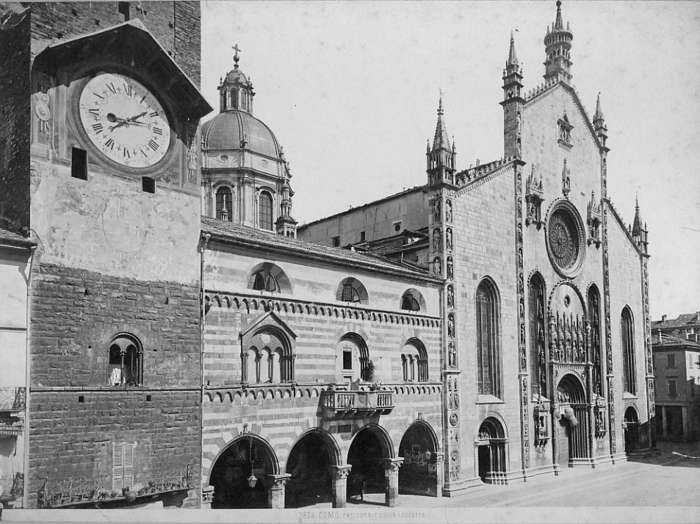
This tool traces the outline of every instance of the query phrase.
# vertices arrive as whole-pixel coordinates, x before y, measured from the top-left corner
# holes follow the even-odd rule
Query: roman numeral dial
[[[166,113],[157,99],[147,88],[137,81],[127,76],[115,73],[102,73],[89,80],[83,87],[79,97],[79,108],[80,122],[93,147],[99,154],[120,165],[136,169],[149,168],[163,159],[169,150],[171,139],[171,130]]]

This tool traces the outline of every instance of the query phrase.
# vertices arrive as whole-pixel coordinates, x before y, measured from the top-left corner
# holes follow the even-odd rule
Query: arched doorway
[[[347,483],[347,500],[362,500],[365,494],[372,493],[384,493],[386,488],[383,460],[392,456],[391,445],[388,435],[376,425],[370,425],[365,427],[356,434],[349,449],[347,463],[352,466]]]
[[[483,483],[498,484],[505,484],[507,480],[506,477],[506,442],[505,433],[502,424],[496,418],[488,417],[481,425],[479,429],[477,443],[478,465],[478,473]]]
[[[437,478],[438,471],[437,464],[437,437],[432,427],[424,421],[416,421],[408,428],[401,441],[399,448],[399,456],[404,459],[399,471],[399,492],[423,495],[437,496],[438,485]]]
[[[294,445],[287,461],[286,473],[292,475],[286,485],[285,498],[285,507],[294,508],[325,502],[332,501],[333,497],[332,486],[332,473],[329,466],[338,464],[338,454],[337,449],[329,436],[318,430],[313,430],[303,435]]]
[[[589,409],[582,384],[573,374],[567,374],[560,381],[556,392],[558,407],[558,422],[559,428],[557,442],[558,446],[559,464],[573,466],[577,459],[588,459],[589,455],[588,438],[589,431],[588,413]]]
[[[266,475],[277,473],[277,460],[270,446],[260,437],[253,435],[245,435],[236,439],[228,448],[223,451],[215,463],[210,476],[209,484],[215,487],[211,508],[267,508],[269,503],[267,491],[265,485]]]
[[[624,427],[625,451],[629,453],[637,450],[639,442],[638,436],[639,422],[637,413],[634,407],[631,406],[626,409],[624,416]]]

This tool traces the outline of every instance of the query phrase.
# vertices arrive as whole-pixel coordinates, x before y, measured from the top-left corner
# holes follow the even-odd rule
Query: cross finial
[[[235,52],[234,58],[235,66],[233,67],[238,68],[239,56],[240,49],[236,43],[232,48]]]

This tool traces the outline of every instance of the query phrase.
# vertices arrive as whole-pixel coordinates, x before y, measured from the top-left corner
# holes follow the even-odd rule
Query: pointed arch
[[[622,309],[621,320],[621,342],[623,362],[623,385],[624,391],[635,395],[637,391],[636,382],[636,364],[634,342],[634,321],[631,309],[627,305]]]
[[[477,341],[478,375],[478,394],[483,395],[490,395],[500,398],[502,394],[500,335],[500,303],[498,289],[491,278],[487,277],[481,281],[476,291],[476,319]]]

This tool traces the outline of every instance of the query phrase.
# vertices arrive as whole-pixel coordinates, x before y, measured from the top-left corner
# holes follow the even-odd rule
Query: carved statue
[[[454,294],[453,287],[454,286],[450,285],[447,288],[447,306],[451,308],[455,307],[454,306]]]
[[[450,199],[446,200],[446,220],[448,223],[452,223],[452,203]]]
[[[449,227],[446,232],[446,249],[450,252],[453,248],[452,230]]]
[[[440,251],[441,249],[440,235],[440,231],[438,227],[433,230],[433,250],[436,251]]]

